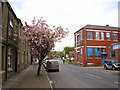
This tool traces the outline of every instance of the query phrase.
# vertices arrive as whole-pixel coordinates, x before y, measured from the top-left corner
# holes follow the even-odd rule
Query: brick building
[[[107,45],[106,49],[107,55],[106,54],[106,59],[114,60],[116,62],[120,61],[120,42],[116,43],[112,43]]]
[[[108,25],[104,26],[92,25],[87,25],[85,26],[79,30],[74,33],[75,41],[75,59],[74,61],[76,64],[79,63],[83,66],[87,66],[89,63],[93,63],[96,67],[98,65],[102,65],[102,64],[107,56],[108,53],[106,48],[107,46],[107,45],[120,42],[120,31],[118,27],[111,27]]]
[[[7,0],[2,0],[1,6],[2,8],[2,38],[0,35],[0,40],[2,44],[2,72],[3,80],[5,80],[9,77],[11,76],[16,72],[18,72],[22,70],[28,66],[30,65],[30,52],[27,41],[22,41],[18,38],[14,38],[14,34],[16,34],[18,36],[22,36],[23,34],[23,29],[22,25],[23,27],[21,20],[17,18],[17,17],[12,8]]]

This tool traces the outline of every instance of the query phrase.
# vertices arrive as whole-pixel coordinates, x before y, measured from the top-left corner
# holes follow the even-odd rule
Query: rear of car
[[[59,65],[58,61],[54,60],[49,60],[48,62],[47,60],[46,67],[46,71],[49,71],[54,70],[59,72]]]
[[[113,62],[112,68],[113,70],[120,69],[120,62],[115,62],[114,64]]]

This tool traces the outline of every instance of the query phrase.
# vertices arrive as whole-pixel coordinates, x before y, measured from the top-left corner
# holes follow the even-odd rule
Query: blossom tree
[[[37,72],[37,75],[41,74],[40,73],[42,62],[42,61],[50,51],[53,47],[54,48],[56,42],[60,42],[61,39],[64,38],[68,35],[68,30],[66,29],[65,31],[60,25],[59,27],[53,26],[53,27],[51,30],[50,28],[48,24],[47,24],[45,20],[42,20],[42,18],[38,20],[35,19],[35,17],[32,21],[32,23],[33,24],[29,25],[26,23],[25,23],[26,25],[24,27],[24,36],[22,38],[28,41],[31,48],[31,53],[33,56],[37,56],[39,60],[39,64]]]

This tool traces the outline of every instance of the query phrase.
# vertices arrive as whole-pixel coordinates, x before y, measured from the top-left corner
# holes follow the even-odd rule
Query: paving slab
[[[21,72],[16,74],[17,75],[12,76],[11,78],[4,82],[3,87],[2,85],[3,90],[5,88],[46,88],[50,89],[51,88],[50,85],[47,74],[42,66],[41,71],[41,75],[39,76],[36,75],[37,70],[38,66],[39,65],[32,65],[30,66],[26,69],[22,71]]]

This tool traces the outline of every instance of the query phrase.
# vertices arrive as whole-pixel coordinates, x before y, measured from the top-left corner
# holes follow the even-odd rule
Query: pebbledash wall
[[[105,48],[109,47],[107,46],[110,45],[115,44],[120,42],[120,28],[116,27],[112,27],[108,25],[104,26],[94,25],[87,25],[85,26],[79,30],[74,33],[74,37],[75,41],[74,45],[75,47],[75,61],[74,59],[75,64],[79,64],[83,66],[89,66],[87,65],[92,64],[96,66],[102,65],[105,59],[109,57],[108,52],[111,52],[107,50],[110,50]],[[117,56],[116,54],[116,58],[117,60]]]

